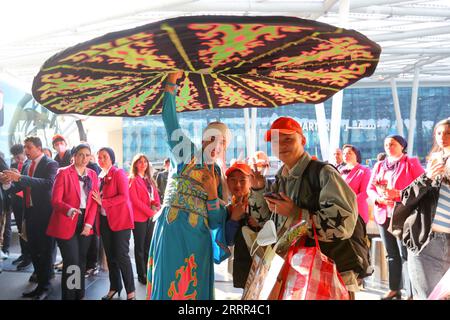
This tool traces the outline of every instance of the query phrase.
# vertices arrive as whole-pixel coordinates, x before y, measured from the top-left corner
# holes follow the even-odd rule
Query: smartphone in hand
[[[273,192],[266,192],[265,194],[264,192],[264,197],[270,198],[278,200],[283,200],[283,199],[279,193]]]

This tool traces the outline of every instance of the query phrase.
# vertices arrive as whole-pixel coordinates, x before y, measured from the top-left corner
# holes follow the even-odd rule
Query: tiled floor
[[[34,284],[29,283],[28,280],[32,272],[32,267],[23,271],[16,271],[16,267],[10,263],[19,256],[19,249],[17,239],[17,233],[14,231],[13,244],[9,258],[3,262],[3,271],[0,275],[0,300],[12,300],[21,299],[22,292],[30,290],[34,288]],[[216,283],[215,281],[216,299],[223,300],[236,300],[240,299],[242,293],[242,289],[233,288],[231,278],[227,271],[227,262],[225,262],[215,268]],[[98,275],[90,277],[86,281],[86,300],[98,300],[107,293],[109,286],[108,274],[102,271]],[[386,284],[376,282],[369,278],[365,282],[365,288],[356,294],[356,300],[379,300],[386,290]],[[61,273],[56,273],[56,277],[52,282],[53,291],[49,299],[59,300],[61,296],[61,290],[60,285],[61,277]],[[139,300],[145,298],[145,286],[141,284],[135,278],[137,298]],[[133,249],[130,248],[130,253],[132,257],[133,269],[134,267]],[[125,294],[122,293],[121,299],[125,299]],[[60,261],[60,255],[56,260]]]

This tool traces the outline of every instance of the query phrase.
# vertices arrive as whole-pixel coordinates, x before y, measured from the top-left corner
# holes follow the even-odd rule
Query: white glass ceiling
[[[344,7],[347,1],[331,0],[188,0],[181,1],[171,0],[138,0],[128,1],[106,0],[86,0],[68,1],[42,0],[36,1],[15,0],[0,2],[0,78],[5,78],[29,90],[33,77],[38,71],[43,62],[53,54],[76,44],[110,32],[133,27],[164,19],[182,15],[219,14],[248,15],[284,15],[316,20],[338,26],[354,29],[364,34],[382,46],[382,53],[379,65],[375,73],[371,78],[360,81],[354,86],[388,86],[391,79],[395,79],[400,83],[412,83],[415,67],[419,68],[420,85],[450,85],[450,0],[422,0],[408,1],[376,0],[348,0],[350,6],[347,25],[339,13],[340,6]]]

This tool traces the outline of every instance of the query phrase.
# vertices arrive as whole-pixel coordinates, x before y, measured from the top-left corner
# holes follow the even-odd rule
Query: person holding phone
[[[429,159],[425,173],[420,176],[402,192],[401,201],[396,208],[394,214],[394,223],[400,212],[407,212],[405,221],[398,224],[402,237],[402,241],[408,251],[408,267],[410,272],[414,299],[426,299],[450,267],[450,117],[439,122],[434,126],[433,137],[433,146],[429,154]]]
[[[13,170],[5,170],[4,173],[8,183],[3,185],[3,189],[11,193],[23,192],[24,217],[28,242],[33,265],[37,276],[37,288],[22,294],[23,298],[31,298],[37,300],[46,300],[52,291],[50,281],[52,277],[52,254],[55,247],[55,242],[54,238],[48,236],[46,232],[53,209],[51,203],[53,186],[58,167],[57,162],[45,156],[42,150],[42,142],[39,137],[34,136],[30,136],[24,139],[25,154],[29,160],[24,164],[20,173]]]
[[[282,199],[276,199],[274,195],[263,197],[266,183],[262,177],[252,182],[253,196],[263,198],[270,211],[278,215],[280,219],[277,225],[277,231],[283,230],[283,224],[291,219],[293,225],[302,220],[307,222],[309,230],[305,245],[311,246],[315,245],[312,229],[312,223],[314,223],[323,253],[330,256],[332,252],[338,252],[338,256],[343,256],[349,253],[341,252],[333,247],[350,238],[354,231],[357,218],[357,210],[356,197],[354,193],[341,177],[339,173],[332,165],[314,160],[305,150],[306,139],[301,126],[295,119],[288,117],[280,117],[273,122],[265,135],[265,140],[271,143],[271,149],[284,164],[277,173],[275,181],[271,187],[271,191],[279,195]],[[356,272],[353,271],[353,265],[346,269],[346,261],[335,260],[337,268],[341,274],[347,287],[357,286]],[[326,251],[322,245],[329,244],[330,251]],[[310,177],[314,177],[315,183],[310,182]],[[286,231],[292,225],[285,225]]]
[[[266,192],[265,194],[264,192],[264,197],[265,197],[269,199],[279,200],[283,200],[282,196],[278,193],[274,192]]]
[[[67,167],[61,168],[56,176],[55,184],[52,193],[52,198],[53,212],[47,230],[47,235],[56,238],[63,258],[63,265],[61,285],[62,289],[62,300],[80,300],[84,298],[85,292],[85,279],[86,259],[87,253],[93,233],[93,226],[97,216],[97,211],[98,205],[92,198],[93,191],[98,191],[98,178],[96,174],[93,170],[86,168],[92,153],[89,145],[81,144],[72,149],[72,155],[74,160],[73,164]],[[68,285],[68,280],[71,275],[79,275],[80,288],[74,288]],[[74,266],[78,267],[78,270],[73,269]]]

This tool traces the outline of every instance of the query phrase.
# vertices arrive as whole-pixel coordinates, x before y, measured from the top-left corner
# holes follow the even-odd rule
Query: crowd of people
[[[138,282],[146,286],[147,299],[155,300],[176,299],[214,299],[214,264],[229,258],[233,247],[233,285],[238,288],[245,288],[252,262],[251,247],[256,235],[267,221],[273,219],[279,236],[292,225],[304,219],[308,226],[308,236],[303,245],[314,246],[313,226],[317,232],[317,236],[322,252],[333,260],[352,298],[366,276],[370,275],[370,261],[366,227],[370,219],[368,200],[374,203],[373,215],[387,252],[389,275],[389,291],[382,299],[401,299],[403,289],[409,299],[426,299],[450,266],[450,118],[436,124],[433,135],[434,143],[425,169],[416,158],[407,155],[407,141],[399,135],[390,135],[384,139],[384,154],[372,169],[362,165],[362,155],[357,146],[347,144],[334,152],[335,160],[328,163],[319,161],[305,151],[306,138],[299,123],[288,117],[277,118],[266,132],[265,140],[277,146],[276,155],[283,164],[272,183],[267,180],[268,160],[264,153],[258,152],[245,160],[233,160],[227,169],[226,150],[233,133],[221,122],[210,122],[203,132],[202,144],[199,148],[181,131],[177,115],[175,98],[179,74],[170,74],[167,79],[162,114],[170,149],[170,158],[165,161],[165,170],[157,175],[145,154],[138,154],[133,158],[129,174],[117,167],[114,150],[106,146],[97,150],[97,164],[90,146],[84,142],[70,149],[61,134],[53,137],[54,160],[45,154],[39,137],[26,137],[23,145],[15,145],[10,150],[14,161],[10,168],[1,160],[0,176],[3,218],[2,259],[7,259],[11,235],[10,212],[13,212],[20,236],[21,256],[14,261],[19,271],[33,264],[37,286],[33,291],[23,293],[23,297],[42,300],[50,294],[57,243],[62,256],[62,299],[77,300],[85,297],[84,278],[97,268],[99,252],[105,252],[108,268],[110,287],[102,300],[110,300],[119,295],[124,287],[128,301],[136,299],[134,273],[129,253],[130,241],[133,232],[135,261]],[[73,285],[73,275],[80,273],[79,285]]]

